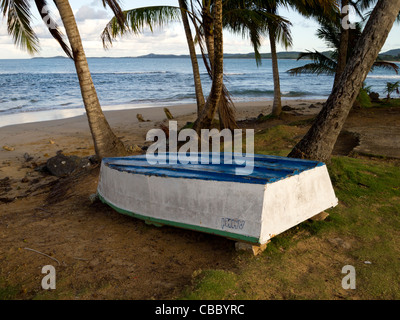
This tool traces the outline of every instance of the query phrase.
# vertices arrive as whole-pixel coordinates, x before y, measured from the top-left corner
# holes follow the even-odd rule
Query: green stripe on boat
[[[190,230],[207,233],[224,237],[234,240],[245,242],[253,244],[261,244],[258,238],[228,232],[204,227],[177,222],[154,218],[134,213],[120,208],[111,203],[98,193],[98,196],[102,203],[106,204],[119,213],[145,221],[146,223],[150,222],[157,226],[165,225]]]

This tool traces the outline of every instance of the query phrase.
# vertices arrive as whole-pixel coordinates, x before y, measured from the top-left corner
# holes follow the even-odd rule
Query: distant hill
[[[189,58],[189,55],[160,54],[151,53],[151,54],[144,55],[136,57],[92,57],[89,59],[102,59],[106,58],[113,59],[128,59],[139,58],[152,59],[156,58],[160,59],[165,58]],[[393,61],[400,61],[400,49],[396,49],[384,52],[379,55],[380,59],[384,60]],[[225,59],[255,59],[255,54],[253,53],[239,54],[225,53],[224,56]],[[295,51],[291,51],[289,52],[281,52],[277,53],[279,59],[297,59],[301,52]],[[61,56],[47,58],[37,57],[31,59],[58,59],[62,58],[64,59],[68,59],[67,57]],[[271,53],[262,53],[261,56],[262,59],[271,59]],[[329,57],[333,51],[324,51],[323,54]],[[200,54],[197,58],[201,59]]]
[[[400,49],[395,49],[382,53],[379,55],[380,59],[390,61],[400,61]]]
[[[224,56],[225,59],[252,59],[256,58],[254,53],[240,54],[225,53]],[[137,57],[138,58],[189,58],[189,55],[167,55],[155,54],[150,54]],[[281,59],[297,59],[300,52],[279,52],[278,54],[278,58]],[[260,55],[264,59],[269,59],[271,58],[271,54],[269,53],[264,53]]]
[[[395,49],[382,53],[380,54],[382,55],[392,56],[396,56],[400,55],[400,49]]]

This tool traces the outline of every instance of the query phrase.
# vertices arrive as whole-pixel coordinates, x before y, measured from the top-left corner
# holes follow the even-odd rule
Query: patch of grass
[[[3,300],[13,300],[17,297],[21,290],[21,287],[19,286],[15,286],[7,284],[4,280],[0,279],[0,301]]]
[[[388,99],[382,99],[378,102],[374,102],[372,103],[372,107],[378,107],[387,108],[396,107],[400,107],[400,99],[398,98],[396,99],[392,99],[386,100]]]
[[[237,275],[232,272],[221,270],[206,270],[197,272],[194,276],[194,288],[181,298],[184,300],[217,300],[224,296],[231,295],[235,290],[236,285],[237,281]]]
[[[255,135],[254,144],[255,154],[262,154],[282,156],[286,156],[294,146],[300,139],[302,135],[302,131],[298,128],[293,126],[280,125],[261,131]]]
[[[310,117],[312,118],[300,120],[292,122],[287,125],[291,126],[298,126],[300,127],[311,126],[314,122],[316,118],[317,117]]]
[[[186,298],[205,299],[400,299],[400,258],[400,175],[399,164],[393,161],[386,161],[375,159],[356,159],[345,157],[334,157],[328,167],[334,187],[341,204],[329,211],[330,216],[323,222],[305,222],[273,238],[266,251],[258,257],[238,255],[239,267],[236,273],[220,270],[208,270],[197,279],[192,291],[186,293]],[[345,265],[353,265],[356,270],[356,290],[345,290],[340,286],[344,275],[340,272]],[[263,136],[274,136],[273,132],[280,132],[276,131],[266,131]]]

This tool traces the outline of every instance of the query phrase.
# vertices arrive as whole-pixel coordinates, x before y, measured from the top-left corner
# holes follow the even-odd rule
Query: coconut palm
[[[47,9],[47,2],[44,0],[35,0],[37,9],[47,25],[50,33],[59,43],[66,54],[74,61],[76,70],[78,77],[83,100],[95,148],[96,154],[99,158],[118,155],[125,155],[126,151],[123,144],[113,132],[110,127],[101,109],[100,103],[96,92],[90,72],[79,32],[73,12],[68,0],[54,0],[60,15],[67,34],[69,45],[60,31],[55,21],[51,18]],[[30,8],[30,2],[27,0],[1,0],[0,5],[0,9],[7,21],[8,33],[12,36],[14,43],[22,49],[26,50],[31,54],[36,54],[39,50],[39,40],[32,27],[32,14]],[[104,6],[109,6],[117,16],[120,24],[124,23],[122,11],[117,0],[102,0]]]
[[[324,23],[317,32],[318,37],[326,42],[329,48],[334,50],[329,54],[325,54],[318,51],[310,51],[304,52],[299,55],[298,60],[305,59],[313,60],[312,62],[300,67],[294,68],[286,71],[292,75],[307,74],[314,74],[319,75],[323,74],[328,75],[336,75],[338,68],[338,61],[341,54],[341,50],[340,46],[342,42],[341,28],[338,24]],[[361,24],[357,22],[355,30],[350,28],[347,40],[348,42],[346,57],[350,57],[362,33]],[[376,68],[384,68],[398,73],[399,69],[398,65],[394,63],[383,61],[378,58],[374,63],[371,69],[372,72]]]
[[[302,15],[307,18],[316,18],[321,21],[327,19],[332,20],[338,11],[337,0],[314,0],[310,1],[298,0],[254,0],[252,1],[230,1],[233,7],[245,6],[243,7],[252,11],[251,19],[240,14],[232,22],[232,32],[241,33],[244,29],[248,32],[250,40],[254,48],[257,64],[261,66],[261,57],[259,53],[260,41],[261,36],[266,34],[269,39],[270,44],[274,86],[274,97],[272,114],[276,116],[280,115],[282,111],[281,95],[280,78],[278,65],[277,44],[279,43],[287,49],[292,45],[292,39],[290,29],[292,25],[289,21],[278,15],[279,9],[283,7],[287,8],[291,7]]]
[[[391,95],[394,93],[398,93],[396,94],[400,95],[400,81],[398,81],[393,83],[391,82],[387,82],[386,85],[385,92],[387,95],[386,99],[388,102],[391,98]]]
[[[236,15],[226,15],[224,25],[235,33],[247,35],[253,46],[257,65],[261,65],[261,57],[259,50],[261,43],[261,38],[264,34],[268,35],[270,41],[274,88],[273,115],[279,116],[282,110],[280,81],[276,46],[277,42],[282,43],[286,49],[292,45],[292,39],[290,31],[291,22],[278,15],[278,1],[226,1],[231,7],[232,12],[237,13]],[[242,13],[246,12],[247,16]]]
[[[124,12],[126,22],[123,27],[118,24],[115,17],[108,23],[102,34],[102,38],[105,48],[108,48],[116,38],[130,32],[136,34],[140,34],[147,25],[152,32],[156,26],[161,27],[170,22],[179,21],[182,19],[188,44],[193,69],[198,113],[199,116],[206,103],[203,93],[196,52],[195,47],[195,41],[193,38],[189,21],[195,29],[195,38],[200,47],[205,65],[211,79],[213,79],[214,58],[213,21],[213,1],[193,1],[179,0],[179,6],[154,6],[132,9]],[[237,128],[234,111],[234,105],[225,86],[223,84],[223,97],[219,100],[218,111],[221,128],[226,128],[233,129]]]
[[[364,80],[371,69],[391,30],[400,10],[400,0],[378,0],[378,1],[363,31],[361,36],[354,49],[351,56],[348,60],[344,71],[338,82],[311,128],[298,144],[294,148],[289,155],[289,157],[297,158],[312,159],[320,161],[329,161],[335,144],[351,109],[360,91]]]

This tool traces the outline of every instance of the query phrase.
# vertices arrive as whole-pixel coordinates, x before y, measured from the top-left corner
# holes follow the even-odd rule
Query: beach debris
[[[143,117],[142,114],[137,114],[136,116],[139,122],[146,122]]]
[[[89,200],[91,204],[93,204],[100,200],[97,193],[96,194],[92,194],[89,196]]]
[[[4,194],[10,192],[12,190],[11,185],[11,179],[9,177],[5,177],[5,178],[0,180],[0,194]],[[0,201],[3,202],[10,202],[12,201],[1,200]],[[4,199],[6,199],[5,197]]]
[[[99,157],[100,156],[94,155],[92,155],[87,158],[90,162],[92,164],[99,164],[101,161]]]
[[[24,177],[21,181],[21,183],[28,183],[29,181],[30,180],[26,177]]]
[[[33,160],[33,157],[31,156],[27,153],[25,153],[24,156],[23,156],[26,162],[29,162]]]
[[[132,145],[134,146],[128,146],[127,151],[130,153],[140,153],[140,155],[143,151],[143,149],[137,145]]]
[[[57,262],[60,266],[61,264],[57,259],[50,256],[39,251],[29,248],[24,248],[24,250],[25,250],[37,253],[38,254],[42,255]]]
[[[8,146],[3,146],[3,149],[6,151],[15,151],[15,148]]]
[[[51,175],[58,177],[63,177],[68,176],[78,169],[84,169],[91,166],[91,161],[87,158],[82,158],[75,156],[67,156],[58,152],[56,156],[49,159],[46,164],[47,169]]]
[[[54,143],[55,145],[55,141],[51,140],[49,140],[49,143],[53,145]]]
[[[294,111],[295,109],[295,108],[288,106],[290,105],[286,105],[282,107],[282,111],[286,111],[286,112],[290,111]]]
[[[168,108],[164,108],[164,111],[168,120],[173,120],[174,118],[171,112],[170,112]]]
[[[37,172],[44,173],[49,173],[49,171],[47,167],[47,166],[46,162],[45,164],[38,165],[34,170]]]
[[[379,93],[375,92],[371,92],[369,95],[370,98],[372,102],[378,102],[380,101],[380,97]]]

